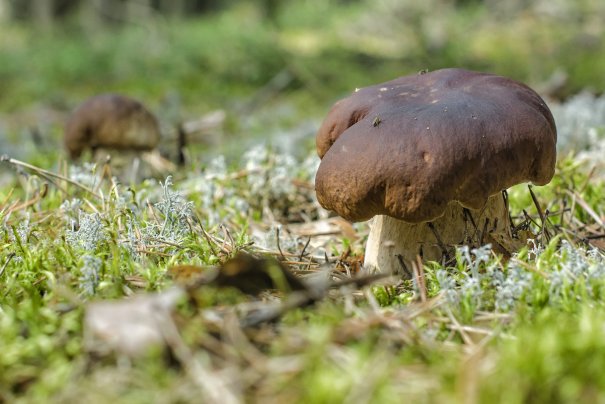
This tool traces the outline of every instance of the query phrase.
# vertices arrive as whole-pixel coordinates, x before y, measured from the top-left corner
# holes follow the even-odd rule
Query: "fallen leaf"
[[[243,253],[239,254],[225,262],[221,267],[212,283],[223,287],[227,286],[234,287],[247,294],[256,295],[265,290],[270,289],[278,289],[284,291],[294,291],[307,290],[302,281],[276,260],[265,258],[257,258],[251,255]]]
[[[175,287],[160,293],[141,295],[126,299],[111,301],[99,301],[88,304],[85,310],[84,323],[84,341],[85,347],[88,352],[104,355],[112,353],[122,354],[131,357],[138,357],[144,355],[152,348],[165,346],[162,324],[165,324],[164,318],[171,315],[172,310],[176,304],[185,294],[184,290]]]

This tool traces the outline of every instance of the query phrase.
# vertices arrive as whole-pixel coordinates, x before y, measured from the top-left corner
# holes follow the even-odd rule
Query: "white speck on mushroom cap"
[[[379,90],[379,91],[384,92],[384,91],[388,91],[388,88],[386,87],[381,87]]]

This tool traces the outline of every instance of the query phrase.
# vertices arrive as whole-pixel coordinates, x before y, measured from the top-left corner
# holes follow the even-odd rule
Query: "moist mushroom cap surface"
[[[100,147],[114,149],[151,150],[158,145],[160,138],[159,125],[154,115],[139,102],[131,98],[117,94],[103,94],[92,97],[81,104],[70,116],[66,124],[64,142],[66,148],[72,157],[78,157],[84,149],[88,147],[94,149]]]
[[[468,208],[481,209],[491,195],[518,183],[529,181],[542,186],[553,177],[556,158],[556,128],[552,114],[540,96],[523,84],[500,76],[458,69],[444,69],[426,74],[402,77],[389,82],[361,89],[335,104],[324,121],[316,137],[317,151],[322,160],[315,179],[317,196],[321,205],[347,219],[357,221],[366,220],[375,215],[386,215],[412,223],[430,221],[440,216],[449,202],[456,201]]]

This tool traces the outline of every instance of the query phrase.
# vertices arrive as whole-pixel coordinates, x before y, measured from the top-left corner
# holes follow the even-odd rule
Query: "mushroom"
[[[351,221],[364,221],[374,217],[366,247],[364,267],[384,272],[400,272],[419,255],[426,260],[441,260],[454,245],[483,243],[487,240],[497,243],[511,237],[510,220],[504,190],[516,184],[529,181],[544,186],[553,177],[556,159],[556,128],[552,114],[540,96],[524,84],[496,75],[457,69],[442,69],[430,73],[401,77],[388,82],[356,90],[353,94],[335,104],[322,124],[316,138],[317,151],[321,159],[315,182],[317,197],[322,206]]]
[[[175,164],[161,156],[157,148],[161,136],[158,122],[154,115],[138,101],[128,97],[116,94],[104,94],[90,98],[80,105],[71,115],[67,121],[64,138],[65,146],[71,158],[79,158],[84,150],[90,149],[94,160],[108,161],[108,156],[111,156],[112,167],[116,170],[116,174],[124,180],[135,182],[143,178],[151,176],[164,176],[175,170]]]
[[[66,125],[64,140],[65,146],[71,158],[78,158],[85,149],[90,148],[93,152],[103,148],[117,150],[146,151],[156,148],[160,139],[159,125],[154,115],[139,102],[131,98],[116,94],[103,94],[92,97],[80,105],[70,116]]]

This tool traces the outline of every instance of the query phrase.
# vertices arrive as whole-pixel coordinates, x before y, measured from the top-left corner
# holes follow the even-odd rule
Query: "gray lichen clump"
[[[512,185],[529,181],[540,186],[548,183],[554,174],[557,132],[552,114],[540,96],[524,84],[500,76],[458,69],[443,69],[431,73],[409,76],[358,90],[349,97],[336,103],[321,126],[316,139],[318,153],[322,160],[316,176],[316,189],[319,202],[326,208],[354,222],[375,217],[365,254],[366,265],[385,271],[394,271],[400,268],[402,261],[413,261],[419,253],[426,258],[439,260],[450,246],[472,242],[472,234],[484,228],[497,239],[510,235],[507,207],[500,193]]]

